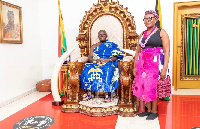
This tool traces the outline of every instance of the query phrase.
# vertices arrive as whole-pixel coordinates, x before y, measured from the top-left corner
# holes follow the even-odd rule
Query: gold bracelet
[[[93,63],[97,63],[97,61],[95,60],[93,60]]]

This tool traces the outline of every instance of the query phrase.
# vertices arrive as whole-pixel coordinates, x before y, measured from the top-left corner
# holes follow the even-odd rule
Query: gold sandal
[[[83,97],[83,101],[87,101],[93,98],[92,96],[88,94],[84,94]]]
[[[107,103],[107,102],[111,102],[111,97],[107,95],[106,96],[104,101]]]

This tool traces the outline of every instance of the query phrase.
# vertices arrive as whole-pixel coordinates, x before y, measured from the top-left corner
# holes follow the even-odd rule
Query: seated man
[[[105,101],[110,103],[111,99],[110,95],[117,89],[118,89],[119,73],[118,66],[118,60],[119,60],[123,59],[124,55],[124,53],[119,49],[117,44],[110,42],[106,40],[107,36],[107,34],[105,30],[100,30],[98,33],[98,37],[100,41],[92,46],[89,54],[88,59],[90,63],[86,63],[84,68],[82,72],[81,73],[80,79],[81,81],[81,85],[84,90],[93,91],[101,91],[108,92],[108,94],[106,94]],[[91,92],[89,92],[83,96],[83,100],[88,100],[92,98],[92,96]]]

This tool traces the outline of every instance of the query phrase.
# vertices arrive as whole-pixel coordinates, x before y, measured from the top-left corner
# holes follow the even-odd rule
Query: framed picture
[[[22,14],[21,7],[8,3],[9,2],[0,1],[0,12],[1,16],[0,21],[1,25],[0,30],[1,38],[1,43],[23,43],[23,39],[22,24]]]

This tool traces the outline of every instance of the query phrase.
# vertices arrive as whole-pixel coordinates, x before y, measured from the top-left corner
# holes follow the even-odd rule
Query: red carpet
[[[29,117],[39,115],[47,115],[53,117],[55,120],[54,124],[50,127],[47,129],[114,129],[117,121],[118,115],[114,115],[105,117],[92,117],[78,113],[63,113],[61,110],[61,105],[60,107],[52,106],[51,102],[53,99],[51,94],[48,95],[30,105],[0,122],[0,129],[12,129],[14,124],[19,121],[27,117]],[[161,129],[190,129],[193,127],[200,127],[200,96],[177,95],[173,95],[171,99],[173,100],[169,101],[159,101],[159,106],[158,104],[159,110],[159,121]]]

